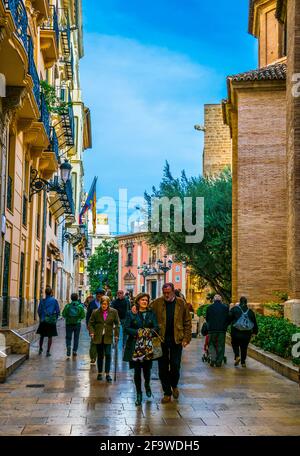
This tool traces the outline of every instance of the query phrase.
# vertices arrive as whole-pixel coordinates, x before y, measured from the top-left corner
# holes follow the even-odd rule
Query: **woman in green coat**
[[[110,375],[111,361],[111,345],[113,341],[113,334],[116,342],[114,343],[118,343],[120,323],[117,310],[110,308],[110,300],[108,296],[102,296],[100,300],[100,308],[93,311],[89,321],[88,327],[91,338],[92,336],[93,342],[97,348],[97,361],[98,373],[97,380],[102,380],[103,361],[105,356],[105,374],[107,383],[111,383],[112,379]]]
[[[129,367],[134,370],[134,380],[137,394],[137,398],[135,403],[137,406],[141,405],[142,400],[141,377],[141,373],[143,370],[146,395],[150,398],[152,394],[150,384],[151,371],[152,365],[152,360],[133,361],[133,355],[135,351],[135,347],[139,329],[151,329],[154,335],[158,333],[159,329],[156,317],[153,311],[149,309],[150,297],[147,293],[139,293],[135,299],[135,305],[137,309],[137,313],[133,313],[132,311],[128,311],[125,323],[125,333],[129,335],[126,343],[123,360],[129,362]]]

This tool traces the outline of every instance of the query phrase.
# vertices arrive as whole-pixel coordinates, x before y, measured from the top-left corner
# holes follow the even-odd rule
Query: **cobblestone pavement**
[[[134,405],[135,395],[132,373],[119,355],[117,382],[111,384],[96,380],[96,366],[91,366],[88,354],[89,338],[84,325],[82,329],[78,358],[66,360],[64,341],[64,322],[59,322],[59,337],[54,339],[52,357],[39,356],[37,342],[32,346],[30,360],[25,362],[5,383],[0,385],[0,435],[107,435],[138,435],[185,436],[196,435],[201,436],[214,435],[218,436],[249,435],[300,435],[300,389],[297,384],[288,380],[261,364],[249,358],[247,368],[234,367],[231,347],[227,346],[228,364],[221,368],[212,368],[201,361],[203,340],[193,339],[189,347],[184,351],[179,399],[167,405],[159,404],[162,394],[155,361],[152,373],[152,383],[153,399],[145,399],[141,408]],[[29,384],[41,384],[45,386],[32,388]]]

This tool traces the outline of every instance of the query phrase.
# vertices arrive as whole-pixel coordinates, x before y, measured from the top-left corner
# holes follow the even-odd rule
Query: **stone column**
[[[287,61],[287,180],[288,202],[287,239],[287,264],[289,301],[285,303],[285,317],[300,325],[300,97],[295,95],[295,78],[299,82],[300,74],[300,4],[299,0],[288,0],[287,21],[288,38]]]

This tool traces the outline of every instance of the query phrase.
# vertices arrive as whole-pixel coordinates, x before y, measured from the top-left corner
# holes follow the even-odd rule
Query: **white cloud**
[[[119,187],[127,187],[130,194],[142,195],[145,189],[150,189],[153,184],[157,185],[160,181],[165,160],[169,161],[175,174],[185,168],[188,175],[196,175],[201,172],[202,136],[192,128],[195,123],[201,123],[203,115],[203,104],[211,101],[214,86],[222,84],[222,79],[213,70],[194,63],[187,56],[173,52],[165,48],[144,45],[132,40],[121,37],[85,34],[85,56],[81,64],[81,75],[84,100],[92,111],[93,151],[87,151],[85,157],[86,181],[89,182],[94,174],[98,174],[101,194],[110,195],[116,192]]]

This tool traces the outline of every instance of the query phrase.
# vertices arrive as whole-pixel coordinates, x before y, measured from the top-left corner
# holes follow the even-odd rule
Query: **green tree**
[[[102,283],[102,287],[106,282],[110,287],[113,295],[115,295],[117,290],[118,284],[118,242],[114,239],[106,239],[96,248],[95,252],[89,259],[87,269],[89,277],[90,287],[92,292],[95,292],[98,287],[99,289],[100,283],[99,274],[96,272],[101,268],[107,272],[107,278]]]
[[[186,261],[192,269],[194,273],[201,277],[228,303],[231,299],[231,268],[232,246],[231,232],[232,222],[232,183],[230,170],[226,169],[216,178],[193,177],[188,179],[183,170],[180,178],[173,178],[168,162],[166,163],[162,181],[157,189],[153,187],[151,195],[145,192],[145,198],[148,204],[148,219],[151,224],[151,198],[171,197],[179,197],[182,203],[182,209],[171,205],[170,218],[170,232],[162,232],[162,216],[160,212],[160,223],[158,232],[152,232],[149,225],[150,237],[150,243],[154,245],[165,245],[169,253],[175,255],[176,261]],[[196,197],[204,197],[204,240],[199,243],[187,243],[185,237],[192,233],[186,232],[184,222],[182,232],[174,232],[174,218],[178,216],[179,209],[183,220],[184,197],[192,197],[193,203],[192,207],[193,223],[196,223]]]

